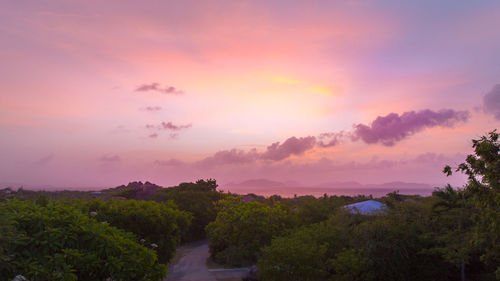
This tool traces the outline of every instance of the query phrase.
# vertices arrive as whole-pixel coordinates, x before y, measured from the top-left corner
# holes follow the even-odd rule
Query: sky
[[[449,183],[459,186],[464,183],[464,176],[447,177],[441,172],[445,164],[456,166],[472,151],[471,141],[500,126],[500,1],[372,1],[364,0],[324,1],[188,1],[1,0],[0,5],[0,182],[59,187],[109,187],[141,179],[166,186],[204,178],[215,178],[220,183],[239,182],[250,179],[292,181],[307,185],[329,182],[355,181],[365,184],[398,181],[443,185]]]

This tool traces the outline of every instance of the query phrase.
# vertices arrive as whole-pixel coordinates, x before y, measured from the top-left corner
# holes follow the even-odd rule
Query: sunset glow
[[[237,1],[3,1],[0,5],[0,182],[31,186],[74,187],[101,187],[114,186],[136,180],[149,181],[166,186],[203,178],[216,178],[221,185],[253,179],[264,179],[312,184],[328,182],[355,181],[365,184],[399,181],[442,185],[449,182],[461,186],[465,178],[459,175],[448,178],[441,172],[445,164],[456,165],[472,150],[470,140],[500,126],[500,85],[500,28],[500,1],[367,1],[291,1]]]

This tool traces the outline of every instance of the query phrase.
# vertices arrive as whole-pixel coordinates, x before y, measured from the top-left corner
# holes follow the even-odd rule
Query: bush
[[[178,210],[174,205],[166,203],[158,203],[153,201],[131,200],[110,200],[106,201],[100,200],[93,200],[84,203],[84,209],[86,213],[94,212],[96,213],[94,218],[102,222],[106,222],[113,226],[120,228],[133,233],[137,236],[136,241],[142,241],[141,243],[148,247],[153,247],[157,252],[160,263],[168,263],[175,253],[175,249],[180,242],[182,235],[186,233],[192,218],[191,214]]]
[[[193,219],[187,232],[182,238],[182,241],[186,242],[200,240],[206,237],[205,227],[212,221],[215,220],[217,213],[214,203],[228,196],[220,192],[216,191],[217,185],[215,180],[199,180],[195,183],[182,183],[177,186],[162,189],[158,191],[154,198],[158,201],[172,201],[177,205],[179,209],[193,214]]]
[[[25,201],[10,200],[5,203],[6,214],[12,217],[16,231],[25,237],[9,250],[10,259],[9,268],[2,267],[0,274],[0,280],[9,280],[20,274],[31,280],[41,281],[58,280],[68,281],[77,280],[104,280],[108,278],[115,280],[161,280],[166,274],[166,267],[158,262],[155,252],[136,243],[133,235],[120,230],[105,223],[100,223],[83,214],[79,208],[58,202],[50,201],[44,206]]]
[[[219,211],[216,220],[208,225],[206,229],[210,242],[210,252],[212,257],[217,261],[225,264],[239,266],[253,264],[255,263],[262,247],[270,244],[272,237],[283,233],[290,225],[290,217],[286,209],[278,204],[272,207],[256,202],[243,202],[238,198],[228,198],[218,202]]]

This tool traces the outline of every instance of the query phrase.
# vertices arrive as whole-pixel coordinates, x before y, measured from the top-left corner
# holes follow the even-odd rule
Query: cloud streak
[[[260,155],[262,159],[267,159],[277,161],[282,160],[289,157],[293,155],[301,155],[314,147],[316,142],[316,138],[312,136],[302,137],[299,138],[295,137],[291,137],[286,140],[281,144],[278,142],[276,142],[267,147],[266,151]]]
[[[316,142],[316,138],[312,136],[298,138],[296,137],[290,137],[282,143],[276,142],[267,147],[265,151],[259,152],[254,148],[248,151],[238,149],[224,150],[216,152],[215,154],[197,162],[196,165],[203,167],[208,167],[216,165],[237,164],[246,164],[255,162],[259,160],[274,161],[279,161],[287,158],[293,155],[301,155],[313,148]]]
[[[46,165],[51,162],[54,158],[54,156],[53,154],[49,154],[49,155],[43,157],[34,162],[34,165],[38,166],[42,166]]]
[[[449,109],[434,111],[427,109],[416,112],[414,111],[405,112],[400,115],[396,113],[391,113],[385,116],[379,116],[370,125],[358,124],[354,125],[354,130],[351,136],[353,141],[361,140],[368,144],[373,144],[380,143],[386,146],[393,146],[398,142],[427,128],[438,127],[451,127],[460,122],[465,122],[469,119],[470,115],[468,111],[457,111]]]
[[[193,127],[192,126],[192,124],[178,125],[173,124],[175,123],[169,122],[162,122],[158,125],[147,124],[144,126],[148,129],[155,129],[161,131],[161,130],[172,131],[179,131]]]
[[[164,160],[157,160],[156,159],[155,164],[162,166],[171,166],[175,167],[184,165],[185,164],[184,162],[180,160],[175,158],[170,158],[172,159]]]
[[[160,134],[157,132],[166,131],[170,132],[169,134],[169,138],[172,139],[177,139],[180,131],[187,129],[192,127],[192,124],[178,125],[173,124],[175,123],[169,122],[162,122],[158,125],[147,124],[146,123],[145,128],[151,130],[156,130],[156,132],[154,132],[148,135],[149,139],[150,138],[156,139],[159,135]]]
[[[160,106],[148,106],[143,109],[143,110],[151,112],[160,111],[162,110],[162,107]]]
[[[209,167],[218,165],[235,164],[245,164],[254,162],[260,158],[260,155],[255,148],[248,151],[238,149],[224,150],[216,152],[214,155],[205,158],[195,163],[198,167]]]
[[[164,86],[162,87],[159,83],[155,82],[154,82],[147,84],[143,84],[139,86],[134,90],[137,92],[151,92],[149,91],[157,92],[170,95],[179,95],[184,94],[184,91],[178,89],[172,86]]]
[[[121,157],[118,155],[105,155],[100,158],[100,160],[104,162],[119,162],[121,161]]]

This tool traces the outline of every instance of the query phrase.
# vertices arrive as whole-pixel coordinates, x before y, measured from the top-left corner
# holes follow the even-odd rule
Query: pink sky
[[[500,125],[500,85],[500,28],[500,3],[496,1],[139,1],[43,1],[2,1],[0,7],[0,182],[66,187],[115,186],[135,180],[147,180],[163,185],[171,185],[200,178],[214,178],[223,183],[259,178],[281,181],[297,181],[305,185],[336,181],[357,181],[361,183],[380,183],[394,181],[416,182],[440,185],[450,182],[457,185],[463,183],[464,177],[447,178],[440,172],[445,164],[457,165],[471,150],[471,141]]]

